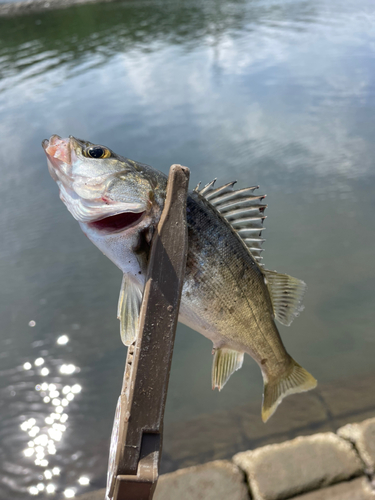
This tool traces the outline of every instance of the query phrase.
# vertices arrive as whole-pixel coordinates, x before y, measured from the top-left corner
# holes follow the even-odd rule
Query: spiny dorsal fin
[[[229,192],[233,192],[233,187],[237,182],[238,181],[233,181],[228,183],[225,185],[221,186],[218,188],[213,189],[214,181],[215,183],[216,179],[211,183],[210,183],[204,187],[210,186],[212,189],[209,190],[205,195],[205,197],[209,200],[212,198],[216,197],[221,194]]]
[[[244,353],[229,349],[225,348],[215,349],[212,371],[212,388],[214,389],[217,387],[220,391],[224,386],[232,374],[237,370],[241,368],[243,363]]]
[[[214,180],[204,186],[199,192],[202,196],[207,192],[209,192],[214,185],[217,179],[215,178]],[[200,185],[196,186],[199,187],[199,186]]]
[[[206,198],[225,218],[245,243],[256,261],[263,267],[261,253],[264,249],[260,247],[265,240],[261,237],[261,233],[264,228],[262,223],[266,217],[264,211],[267,205],[261,204],[266,195],[253,195],[254,190],[258,189],[259,186],[254,186],[234,191],[233,186],[238,181],[234,181],[218,188],[214,188],[216,178],[199,191],[200,184],[196,187],[195,191]]]
[[[124,274],[121,287],[118,305],[117,317],[120,321],[120,331],[122,342],[127,346],[132,344],[136,338],[138,331],[139,316],[142,299],[142,294],[138,286],[125,274]]]
[[[283,325],[289,326],[292,322],[299,314],[303,309],[301,305],[302,300],[307,287],[304,282],[288,275],[278,273],[273,271],[263,270],[272,301],[275,317]]]

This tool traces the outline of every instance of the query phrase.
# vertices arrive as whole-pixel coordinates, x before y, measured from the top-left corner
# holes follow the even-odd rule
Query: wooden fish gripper
[[[159,474],[159,465],[161,456],[164,413],[183,283],[185,272],[188,240],[187,236],[186,203],[190,169],[177,165],[172,165],[169,174],[165,206],[156,233],[153,237],[140,316],[138,337],[128,349],[122,389],[117,406],[111,441],[106,494],[106,500],[152,500]]]

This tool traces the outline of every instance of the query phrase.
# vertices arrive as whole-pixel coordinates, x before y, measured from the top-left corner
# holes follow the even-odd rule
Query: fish
[[[202,188],[198,186],[189,192],[187,198],[188,253],[178,320],[213,341],[212,387],[221,390],[233,373],[242,367],[245,352],[260,366],[264,385],[261,416],[264,422],[269,419],[285,396],[310,390],[316,387],[318,381],[287,353],[274,320],[289,326],[302,309],[301,303],[306,287],[304,282],[288,275],[265,269],[261,256],[263,239],[262,235],[265,208],[264,195],[255,194],[257,186],[235,190],[233,181],[217,188],[214,180]],[[49,172],[58,185],[61,199],[87,236],[123,273],[123,277],[118,305],[121,339],[126,346],[132,344],[136,337],[151,243],[164,206],[168,179],[166,175],[150,166],[119,156],[107,147],[70,136],[66,139],[53,134],[50,139],[41,142],[47,158]]]

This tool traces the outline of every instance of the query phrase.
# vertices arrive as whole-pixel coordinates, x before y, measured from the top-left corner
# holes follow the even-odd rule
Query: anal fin
[[[220,391],[224,386],[230,377],[234,372],[242,367],[244,357],[244,353],[233,350],[226,348],[215,349],[212,371],[212,388],[214,389],[217,387]]]
[[[138,286],[125,274],[124,274],[122,282],[118,304],[117,316],[120,321],[120,333],[122,342],[127,346],[132,344],[136,338],[138,331],[139,316],[142,299],[142,293]]]
[[[302,281],[285,274],[281,274],[273,271],[263,270],[272,301],[275,318],[282,324],[288,326],[291,324],[294,319],[303,309],[301,303],[307,287],[305,283]]]

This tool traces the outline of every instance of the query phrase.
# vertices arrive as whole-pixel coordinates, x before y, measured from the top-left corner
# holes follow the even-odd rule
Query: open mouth
[[[133,213],[135,212],[127,212],[107,217],[90,223],[89,225],[97,230],[109,233],[114,233],[130,228],[138,223],[146,212]]]

